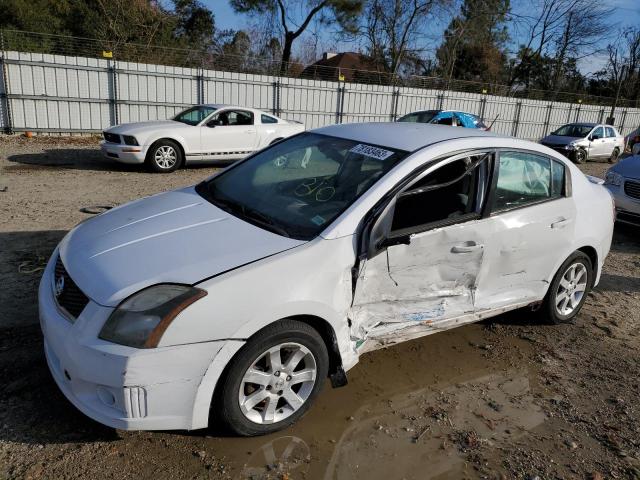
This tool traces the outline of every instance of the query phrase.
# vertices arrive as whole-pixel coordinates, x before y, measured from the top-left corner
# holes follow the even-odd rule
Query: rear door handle
[[[478,251],[483,249],[483,245],[472,242],[466,242],[459,245],[455,245],[451,248],[451,252],[456,254],[461,253],[470,253]]]
[[[550,227],[553,229],[563,228],[572,222],[572,220],[570,219],[562,219],[555,222],[551,223]]]

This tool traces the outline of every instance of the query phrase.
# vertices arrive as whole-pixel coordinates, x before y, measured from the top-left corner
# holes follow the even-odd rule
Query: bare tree
[[[418,43],[428,35],[428,25],[430,20],[438,7],[448,2],[448,0],[369,0],[364,18],[356,33],[356,37],[364,41],[364,48],[371,57],[388,72],[396,74],[405,61],[412,61],[419,56]]]

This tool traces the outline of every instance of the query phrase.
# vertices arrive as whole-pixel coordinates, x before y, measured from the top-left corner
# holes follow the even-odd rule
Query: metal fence
[[[6,132],[28,131],[57,133],[96,132],[114,124],[168,118],[187,106],[199,103],[227,103],[263,109],[285,118],[304,122],[308,129],[334,123],[394,120],[406,113],[417,110],[440,109],[462,110],[479,115],[488,123],[494,122],[492,130],[498,133],[536,140],[564,123],[576,121],[603,122],[609,114],[610,105],[553,101],[553,96],[545,100],[492,94],[488,91],[459,91],[434,88],[427,83],[380,84],[333,81],[269,74],[247,73],[202,67],[202,62],[196,60],[195,67],[123,61],[110,51],[112,58],[98,58],[97,45],[87,44],[82,51],[86,56],[1,50],[0,101],[0,128]],[[640,125],[640,109],[623,104],[615,110],[616,126],[625,134]],[[39,44],[24,42],[24,49],[37,50]],[[189,57],[185,64],[193,63],[193,58]],[[51,46],[48,51],[60,51]]]

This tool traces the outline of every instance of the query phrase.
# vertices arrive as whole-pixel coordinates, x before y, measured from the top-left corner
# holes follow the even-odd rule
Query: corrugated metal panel
[[[483,117],[487,125],[495,121],[492,127],[493,132],[536,140],[566,123],[576,121],[603,122],[609,114],[608,107],[493,96],[474,93],[289,78],[128,62],[116,62],[104,59],[16,52],[7,52],[7,81],[5,86],[0,80],[0,94],[4,89],[8,94],[14,128],[48,131],[98,131],[113,124],[169,118],[185,107],[199,102],[244,105],[272,112],[279,107],[277,114],[284,118],[303,122],[309,129],[340,122],[389,121],[415,110],[446,109],[466,111]],[[640,109],[617,108],[615,114],[616,126],[625,135],[640,125]],[[6,110],[0,102],[0,128],[6,124]]]

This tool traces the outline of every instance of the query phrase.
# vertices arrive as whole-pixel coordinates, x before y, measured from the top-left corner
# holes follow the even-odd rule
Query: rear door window
[[[564,181],[552,186],[552,162],[549,157],[523,152],[515,152],[505,151],[500,153],[498,179],[494,198],[493,211],[503,211],[550,199],[562,192]],[[553,166],[557,176],[563,178],[564,166],[561,164]]]

